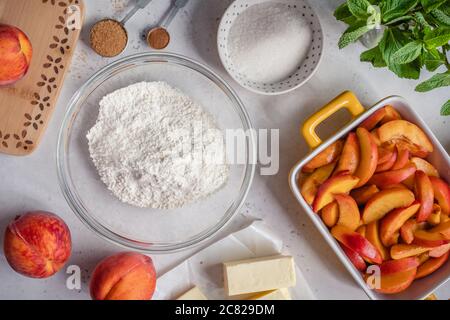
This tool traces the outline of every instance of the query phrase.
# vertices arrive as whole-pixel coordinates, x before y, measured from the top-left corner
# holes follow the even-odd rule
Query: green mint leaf
[[[379,46],[377,46],[373,48],[363,52],[360,56],[360,61],[363,62],[369,62],[376,68],[386,67],[387,65],[382,56]]]
[[[405,64],[397,64],[392,61],[392,55],[410,41],[406,38],[401,31],[396,28],[386,29],[383,38],[380,42],[379,47],[384,60],[387,64],[388,68],[398,76],[401,78],[418,79],[420,74],[420,66],[417,62],[413,62]]]
[[[431,49],[433,50],[429,50],[423,51],[421,58],[422,58],[422,64],[425,65],[426,69],[431,72],[435,71],[438,68],[445,63],[445,58],[443,54],[437,50],[435,49]]]
[[[395,52],[394,53],[391,57],[391,61],[395,64],[404,64],[409,63],[413,61],[419,57],[422,51],[423,45],[421,41],[417,40],[416,40],[405,45]]]
[[[359,38],[370,30],[368,26],[366,25],[361,24],[357,24],[357,25],[349,27],[344,33],[339,40],[338,45],[340,49],[344,48],[345,47],[351,43],[357,41]]]
[[[447,26],[450,26],[450,16],[448,15],[443,11],[439,9],[433,9],[431,13],[434,18],[440,23]]]
[[[420,2],[427,13],[431,12],[434,8],[435,9],[439,7],[448,1],[449,0],[421,0]]]
[[[387,26],[392,25],[396,23],[397,23],[413,19],[414,17],[410,15],[404,15],[406,16],[402,16],[394,19],[387,23],[386,24]]]
[[[355,16],[354,17],[350,11],[346,2],[345,2],[341,5],[335,10],[334,15],[336,19],[345,23],[349,25],[351,25],[357,22],[357,18]]]
[[[431,30],[431,26],[425,18],[424,16],[421,12],[417,12],[413,14],[415,15],[414,16],[415,20],[423,29],[427,29]]]
[[[427,48],[435,48],[440,47],[446,44],[450,41],[450,28],[447,28],[441,27],[428,32],[424,37],[424,41]]]
[[[416,86],[415,90],[419,92],[426,92],[437,88],[446,86],[450,86],[450,71],[433,75],[431,78],[423,82]]]
[[[368,15],[368,7],[372,5],[366,0],[348,0],[347,3],[349,11],[356,17],[362,20],[367,19]]]
[[[450,100],[448,100],[442,107],[440,113],[443,116],[449,116],[450,114]]]
[[[382,18],[384,22],[389,22],[392,20],[405,15],[410,11],[416,7],[419,1],[420,0],[384,0],[381,4],[381,8]]]

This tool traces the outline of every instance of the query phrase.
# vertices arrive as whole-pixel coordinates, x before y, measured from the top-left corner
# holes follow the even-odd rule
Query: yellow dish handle
[[[349,91],[345,91],[330,102],[321,109],[308,118],[304,123],[301,130],[304,137],[306,141],[311,148],[315,148],[319,146],[322,142],[316,132],[316,127],[322,122],[328,118],[340,109],[345,108],[349,111],[354,119],[365,111],[365,109],[361,104],[357,98],[353,93]]]

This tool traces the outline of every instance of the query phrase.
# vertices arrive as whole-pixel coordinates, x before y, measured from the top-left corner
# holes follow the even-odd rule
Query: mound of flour
[[[99,115],[96,123],[87,134],[90,154],[101,179],[112,193],[123,202],[139,207],[162,208],[178,208],[210,195],[226,184],[229,174],[229,169],[225,160],[225,148],[223,132],[218,129],[210,114],[206,112],[187,95],[163,82],[141,82],[115,91],[103,97],[100,103]]]

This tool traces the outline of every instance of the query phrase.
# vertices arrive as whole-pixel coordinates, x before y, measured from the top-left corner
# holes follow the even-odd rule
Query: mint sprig
[[[334,16],[339,20],[347,24],[348,28],[341,37],[338,44],[339,48],[343,48],[356,41],[372,29],[377,28],[382,24],[384,28],[383,36],[379,43],[373,48],[362,52],[360,58],[361,62],[368,62],[377,68],[386,67],[400,78],[419,79],[421,70],[425,69],[431,72],[438,72],[418,85],[415,90],[419,92],[427,92],[437,88],[450,86],[450,64],[447,53],[450,49],[450,0],[347,0],[335,10]],[[441,115],[450,115],[450,100],[448,100],[441,109]]]

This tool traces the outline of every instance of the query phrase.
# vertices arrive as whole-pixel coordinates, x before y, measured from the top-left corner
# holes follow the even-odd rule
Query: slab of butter
[[[206,296],[203,294],[197,286],[195,286],[177,298],[177,300],[207,300]]]
[[[229,262],[224,263],[224,284],[225,290],[229,296],[273,290],[295,286],[296,282],[295,266],[293,258],[289,256],[278,255],[267,257]]]
[[[263,292],[262,292],[251,297],[249,300],[289,300],[293,299],[291,298],[289,290],[286,288],[282,288],[280,289],[274,290]]]

